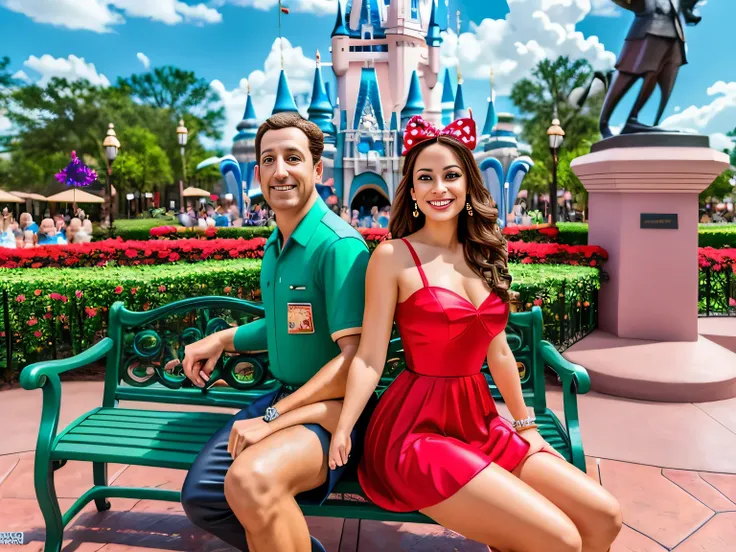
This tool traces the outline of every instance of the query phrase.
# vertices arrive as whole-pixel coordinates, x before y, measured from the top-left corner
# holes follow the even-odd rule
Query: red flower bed
[[[189,239],[170,241],[126,241],[114,239],[91,243],[47,246],[25,249],[14,249],[0,248],[0,268],[82,267],[104,266],[111,262],[120,266],[166,264],[177,262],[197,262],[211,259],[215,260],[237,258],[261,258],[266,240],[262,238],[254,238],[249,240],[237,239],[219,239],[209,240]]]
[[[729,269],[736,273],[736,248],[731,248],[717,249],[710,247],[704,247],[698,249],[698,254],[699,265],[701,269],[708,268],[716,272],[724,271]]]
[[[587,266],[600,268],[608,258],[608,253],[602,248],[598,246],[574,246],[552,243],[529,243],[518,241],[508,242],[509,261],[527,264],[565,264]]]

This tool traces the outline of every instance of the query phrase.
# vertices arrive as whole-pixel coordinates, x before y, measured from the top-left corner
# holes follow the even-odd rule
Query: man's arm
[[[370,254],[364,241],[358,238],[341,238],[331,245],[318,261],[317,268],[320,272],[319,280],[324,292],[328,326],[331,337],[339,345],[340,353],[326,364],[306,383],[293,393],[273,406],[280,414],[303,405],[326,400],[340,398],[344,396],[350,364],[357,351],[360,338],[365,301],[365,282],[367,266]]]
[[[306,383],[294,392],[275,404],[274,408],[282,415],[299,407],[322,401],[341,398],[344,396],[349,368],[358,348],[360,335],[351,335],[339,339],[337,343],[340,348],[340,354],[326,364]]]
[[[226,352],[258,352],[267,350],[267,341],[266,318],[261,318],[238,327],[232,333],[232,339],[228,334],[223,340],[223,345]]]

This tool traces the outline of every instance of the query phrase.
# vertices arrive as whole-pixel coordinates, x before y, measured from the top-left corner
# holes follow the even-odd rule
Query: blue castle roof
[[[315,122],[320,129],[326,134],[334,135],[336,131],[332,121],[333,113],[333,108],[329,99],[322,76],[318,52],[317,57],[317,63],[315,71],[311,101],[308,110],[309,120]]]
[[[378,126],[380,130],[384,130],[385,126],[380,97],[380,93],[375,68],[363,67],[361,71],[361,78],[353,125],[353,129],[358,129],[360,124],[363,113],[367,110],[372,110]]]
[[[413,70],[410,85],[405,106],[401,112],[401,119],[410,118],[415,115],[421,115],[425,108],[422,98],[420,84],[416,70]]]
[[[493,97],[492,95],[488,103],[488,108],[484,126],[481,135],[484,136],[490,136],[492,133],[494,128],[498,122],[498,117],[496,112]]]
[[[297,112],[298,110],[293,97],[290,91],[286,75],[283,69],[281,69],[277,90],[277,94],[273,110],[271,115],[283,112],[288,112],[292,111]]]
[[[452,103],[454,106],[455,98],[451,77],[449,69],[445,67],[445,71],[443,83],[443,90],[441,102],[444,103]]]
[[[462,84],[463,83],[459,82],[457,87],[457,91],[455,97],[454,108],[454,112],[453,116],[456,119],[468,116],[468,112],[465,104],[464,99]]]
[[[427,33],[426,40],[428,46],[432,47],[436,47],[440,46],[443,40],[440,33],[441,29],[439,25],[436,21],[436,7],[435,0],[432,0],[430,20]]]
[[[336,21],[331,36],[348,36],[349,34],[347,29],[345,23],[342,13],[341,4],[339,0],[337,1],[338,7]]]

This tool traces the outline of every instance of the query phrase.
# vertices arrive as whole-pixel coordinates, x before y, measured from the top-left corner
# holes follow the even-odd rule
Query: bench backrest
[[[112,406],[118,400],[123,400],[232,407],[241,407],[246,400],[280,386],[269,374],[267,353],[223,355],[216,367],[229,387],[215,387],[204,391],[192,385],[182,373],[180,365],[186,345],[217,331],[236,325],[241,325],[264,316],[262,305],[250,301],[227,297],[208,296],[181,300],[150,311],[136,312],[128,310],[119,301],[110,308],[108,335],[115,343],[108,359],[103,406]],[[544,409],[544,375],[537,346],[542,337],[541,310],[535,306],[531,312],[512,313],[506,331],[509,344],[518,364],[527,403]],[[394,331],[387,356],[386,367],[378,389],[381,393],[405,367],[403,351],[398,332]],[[495,392],[495,387],[489,375],[490,388]]]

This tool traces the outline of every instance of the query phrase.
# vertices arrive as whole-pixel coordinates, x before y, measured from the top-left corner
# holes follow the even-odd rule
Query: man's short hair
[[[261,124],[257,132],[255,140],[256,158],[256,163],[260,165],[261,149],[261,142],[265,133],[270,130],[276,130],[290,127],[294,127],[300,130],[307,136],[309,143],[309,147],[313,162],[315,165],[320,161],[324,148],[324,134],[316,124],[303,118],[298,112],[284,112],[273,115]]]

